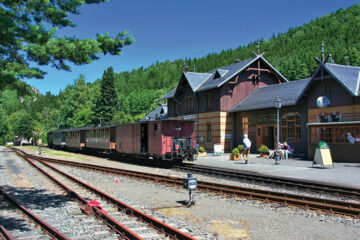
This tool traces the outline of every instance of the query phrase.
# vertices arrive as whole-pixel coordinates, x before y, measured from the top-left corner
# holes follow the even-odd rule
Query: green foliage
[[[90,84],[85,83],[85,79],[83,75],[80,75],[79,78],[74,81],[74,85],[68,85],[63,92],[59,93],[59,98],[61,105],[60,107],[59,118],[57,121],[57,126],[60,128],[81,127],[84,126],[91,125],[93,113],[92,114],[91,110],[94,106],[95,96],[97,90]]]
[[[54,38],[57,29],[46,29],[42,24],[42,20],[48,27],[62,27],[73,26],[65,13],[76,12],[85,1],[87,4],[101,2],[101,0],[76,1],[78,0],[61,1],[64,5],[58,7],[59,0],[53,1],[1,1],[0,6],[0,89],[6,89],[0,92],[0,141],[11,140],[14,135],[14,117],[24,110],[29,114],[34,133],[39,135],[40,139],[46,139],[46,132],[59,128],[80,127],[99,123],[99,114],[105,115],[104,109],[98,111],[95,107],[102,94],[111,95],[112,93],[103,90],[101,85],[109,69],[104,72],[103,78],[91,83],[86,83],[84,78],[81,74],[72,85],[68,85],[58,96],[47,93],[43,95],[37,94],[23,82],[17,80],[33,76],[41,78],[44,73],[38,68],[29,66],[30,61],[41,65],[50,64],[59,69],[69,69],[65,62],[72,62],[76,64],[88,63],[97,59],[100,52],[114,54],[118,54],[122,47],[130,43],[132,38],[124,33],[116,38],[111,38],[106,35],[99,35],[96,40],[92,39],[81,40],[70,38]],[[260,50],[266,52],[265,56],[268,61],[288,79],[293,80],[310,77],[318,65],[313,57],[320,55],[321,40],[324,40],[326,53],[332,53],[332,61],[339,64],[354,65],[360,65],[360,31],[353,31],[360,28],[360,5],[358,4],[345,10],[341,9],[334,13],[319,18],[299,27],[291,28],[285,33],[279,33],[266,41],[260,40]],[[106,101],[106,105],[116,106],[110,121],[114,123],[127,123],[136,122],[159,106],[161,97],[177,86],[182,70],[184,59],[180,59],[173,61],[158,62],[146,68],[142,67],[126,72],[114,73],[114,87],[117,97],[108,98],[113,102]],[[197,72],[205,72],[234,63],[235,59],[245,60],[254,57],[252,51],[256,49],[256,40],[245,46],[209,54],[203,58],[185,59],[191,71],[194,64]],[[30,92],[28,96],[20,98],[17,92],[9,89],[10,84],[14,88],[23,88]],[[22,13],[26,24],[20,25],[20,17]]]
[[[95,110],[94,109],[95,117],[95,119],[96,123],[98,119],[102,119],[102,124],[107,124],[112,123],[113,119],[113,117],[117,109],[117,105],[118,101],[117,94],[115,90],[115,77],[114,72],[112,67],[109,67],[106,71],[105,69],[103,76],[101,80],[100,91],[100,96],[96,99]]]
[[[263,153],[267,153],[269,150],[267,146],[262,144],[261,145],[258,149],[258,152]]]
[[[77,0],[31,1],[27,1],[23,0],[15,1],[0,1],[0,83],[1,81],[0,90],[10,87],[21,91],[30,93],[26,85],[19,79],[30,78],[43,78],[45,72],[35,66],[51,65],[56,68],[69,71],[70,68],[67,62],[71,62],[77,65],[90,63],[98,59],[100,53],[116,55],[120,55],[122,47],[131,44],[133,40],[126,30],[115,37],[111,37],[107,34],[101,35],[97,34],[96,39],[87,39],[65,38],[57,37],[55,34],[59,28],[74,27],[74,25],[69,19],[69,14],[79,14],[79,8],[83,5],[103,2],[106,0],[91,0],[81,1]]]
[[[234,148],[232,151],[232,155],[237,156],[241,155],[240,154],[240,153],[238,148]]]
[[[1,106],[0,107],[0,145],[2,145],[6,143],[7,141],[7,137],[6,137],[8,133],[7,116],[6,118],[5,112]]]
[[[199,148],[199,152],[202,153],[206,152],[205,148],[201,146]]]
[[[240,145],[238,145],[237,149],[240,151],[244,151],[244,147],[241,143]]]
[[[11,129],[14,134],[14,135],[28,139],[33,136],[34,125],[32,119],[31,115],[25,110],[24,109],[13,113],[10,117],[10,125]]]

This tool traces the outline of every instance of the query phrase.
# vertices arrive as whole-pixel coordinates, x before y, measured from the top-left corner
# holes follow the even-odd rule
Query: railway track
[[[294,194],[263,190],[215,183],[212,182],[198,181],[198,189],[200,190],[241,197],[286,205],[322,211],[330,213],[350,216],[356,218],[360,218],[360,204],[351,202],[334,200],[323,198],[305,196]],[[121,169],[105,167],[68,161],[59,160],[47,158],[41,158],[33,155],[34,158],[55,163],[76,167],[84,168],[92,170],[115,174],[162,183],[178,186],[182,186],[184,182],[182,178],[153,174]]]
[[[174,168],[184,171],[190,171],[194,173],[198,173],[205,174],[210,176],[223,177],[227,179],[243,180],[255,183],[261,183],[269,185],[274,185],[276,186],[293,188],[324,194],[328,194],[347,198],[360,199],[360,189],[346,187],[344,186],[340,186],[303,180],[272,176],[250,172],[207,166],[203,166],[192,164],[184,164],[182,165],[174,166]]]
[[[40,163],[34,163],[31,156],[20,152],[21,156],[40,171],[45,174],[60,186],[71,196],[83,205],[82,210],[88,214],[94,214],[97,218],[101,219],[114,231],[123,239],[167,239],[165,238],[184,240],[191,240],[196,239],[182,232],[147,215],[127,205],[108,195],[52,166],[46,163],[41,160],[37,159]],[[101,205],[100,207],[100,202],[93,200],[95,199],[102,199]],[[48,173],[50,170],[51,174]]]
[[[4,215],[6,214],[7,220],[8,221],[14,222],[14,224],[20,225],[23,230],[20,235],[19,231],[10,231],[3,226],[0,225],[0,239],[15,239],[15,236],[28,239],[51,239],[66,240],[70,240],[70,238],[66,237],[63,233],[57,230],[52,226],[38,216],[33,212],[26,208],[5,190],[2,188],[0,188],[0,205]]]

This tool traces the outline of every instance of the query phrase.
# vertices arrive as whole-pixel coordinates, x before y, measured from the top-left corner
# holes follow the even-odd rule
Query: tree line
[[[160,98],[176,86],[180,78],[184,62],[188,65],[191,72],[195,66],[195,72],[205,72],[231,64],[237,59],[243,60],[252,58],[258,41],[266,59],[289,80],[295,80],[310,77],[317,67],[314,57],[320,56],[321,48],[321,42],[325,41],[325,51],[332,54],[330,61],[340,64],[360,66],[360,31],[355,30],[360,28],[360,5],[357,4],[347,9],[341,9],[335,12],[318,18],[302,26],[291,28],[285,33],[274,34],[269,40],[259,39],[239,48],[223,50],[219,53],[211,53],[204,57],[196,58],[179,59],[174,61],[157,62],[147,68],[141,67],[131,71],[116,73],[110,68],[105,70],[102,78],[92,83],[86,83],[85,78],[81,75],[56,96],[48,92],[43,96],[32,91],[20,100],[17,91],[7,88],[0,92],[0,142],[9,141],[14,135],[33,136],[46,140],[46,132],[60,128],[79,127],[99,124],[101,119],[103,124],[136,122],[160,105]],[[24,122],[30,123],[26,127]]]

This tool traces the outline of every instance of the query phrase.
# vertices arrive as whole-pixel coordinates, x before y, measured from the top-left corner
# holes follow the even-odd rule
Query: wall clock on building
[[[317,101],[317,106],[320,108],[325,108],[329,106],[330,104],[330,99],[329,99],[325,96],[320,96],[319,98],[318,96],[316,103]]]

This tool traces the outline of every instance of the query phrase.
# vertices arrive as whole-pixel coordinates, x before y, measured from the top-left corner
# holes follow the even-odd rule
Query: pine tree
[[[94,119],[95,123],[99,123],[104,124],[108,124],[112,123],[113,117],[115,113],[117,105],[118,100],[117,99],[117,94],[115,90],[115,75],[112,67],[110,67],[106,70],[105,70],[101,80],[100,92],[100,96],[96,101],[95,113],[96,119]]]

